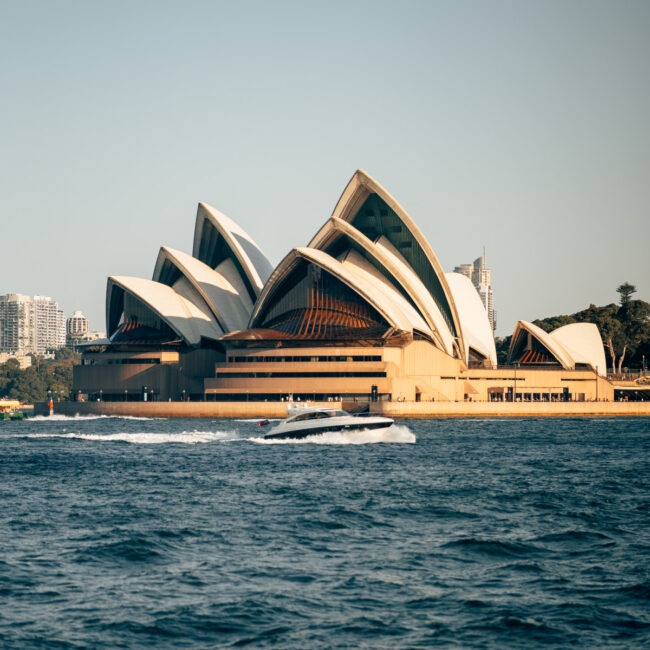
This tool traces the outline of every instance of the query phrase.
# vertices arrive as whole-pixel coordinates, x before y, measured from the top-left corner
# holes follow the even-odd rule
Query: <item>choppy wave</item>
[[[369,442],[402,442],[418,444],[368,444],[356,434],[318,436],[306,441],[262,442],[256,421],[188,419],[142,421],[107,417],[2,423],[0,463],[0,597],[0,635],[2,650],[82,648],[109,650],[116,648],[369,648],[384,650],[439,647],[545,649],[650,648],[650,534],[650,418],[590,420],[406,420]]]
[[[458,550],[464,553],[470,553],[485,557],[510,558],[528,558],[533,557],[537,554],[538,550],[535,546],[526,543],[501,540],[491,540],[471,538],[463,538],[458,540],[447,543],[443,547]]]

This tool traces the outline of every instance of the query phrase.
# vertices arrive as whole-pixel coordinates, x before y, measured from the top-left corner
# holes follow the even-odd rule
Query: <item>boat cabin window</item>
[[[346,416],[350,415],[347,412],[339,409],[329,409],[325,410],[312,410],[302,413],[297,414],[287,420],[289,422],[293,422],[310,420]]]
[[[295,416],[291,421],[302,421],[316,419],[326,418],[331,417],[330,412],[320,411],[311,411],[313,412],[302,413]]]

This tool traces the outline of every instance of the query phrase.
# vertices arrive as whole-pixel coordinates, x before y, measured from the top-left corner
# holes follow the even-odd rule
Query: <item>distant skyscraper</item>
[[[488,315],[488,318],[493,331],[496,329],[496,311],[494,310],[493,295],[491,284],[491,270],[486,267],[485,258],[485,253],[470,264],[463,264],[455,267],[454,272],[464,275],[471,280],[479,295]]]
[[[71,317],[67,321],[67,334],[72,337],[77,338],[82,338],[89,332],[89,324],[88,320],[81,311],[75,311]]]
[[[87,339],[89,332],[89,321],[83,314],[81,311],[75,311],[71,317],[67,321],[67,345],[74,348],[81,342]]]
[[[0,352],[5,352],[13,354],[27,354],[32,353],[42,355],[65,346],[65,318],[63,312],[55,301],[48,297],[42,296],[27,296],[19,294],[8,294],[0,297]]]

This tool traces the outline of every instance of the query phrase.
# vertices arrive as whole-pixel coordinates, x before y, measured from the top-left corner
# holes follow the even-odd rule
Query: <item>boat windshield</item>
[[[291,422],[303,421],[327,418],[346,416],[349,414],[343,410],[333,409],[329,409],[327,410],[314,410],[298,414],[287,420]]]

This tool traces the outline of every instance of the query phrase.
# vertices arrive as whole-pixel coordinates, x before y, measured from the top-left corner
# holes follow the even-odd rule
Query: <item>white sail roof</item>
[[[496,368],[497,361],[496,347],[492,330],[487,313],[477,291],[469,278],[459,273],[447,273],[446,277],[458,312],[465,342],[467,346],[467,352],[466,363],[469,359],[469,349],[473,348],[483,356]]]
[[[409,318],[392,300],[386,299],[384,284],[373,278],[358,271],[323,252],[317,249],[305,247],[293,249],[280,263],[267,283],[254,309],[250,326],[255,327],[259,316],[267,307],[267,302],[273,300],[277,289],[295,266],[302,258],[325,270],[345,284],[370,305],[395,329],[408,332],[413,330],[413,323]]]
[[[417,256],[423,266],[419,273],[412,263],[408,262],[428,289],[452,331],[460,358],[466,358],[465,345],[462,334],[459,317],[443,270],[428,241],[415,223],[397,201],[376,181],[363,170],[357,170],[349,182],[336,205],[332,215],[353,224],[365,202],[372,194],[376,194],[393,213],[399,221],[400,227],[409,233],[413,244],[422,252],[422,257]],[[426,273],[421,273],[426,268]]]
[[[107,311],[110,336],[110,324],[118,322],[120,315],[115,313],[111,313],[111,309],[120,309],[112,299],[112,294],[116,286],[132,296],[145,305],[185,341],[189,346],[199,344],[202,337],[217,339],[223,332],[209,312],[205,309],[200,308],[166,285],[146,279],[127,276],[110,276],[107,282]],[[129,315],[125,313],[124,317],[128,319]]]
[[[227,216],[202,201],[198,207],[195,228],[193,250],[193,256],[203,261],[214,268],[218,265],[212,265],[204,252],[210,248],[210,238],[206,233],[206,221],[220,235],[232,254],[233,263],[241,269],[242,278],[246,284],[252,298],[257,298],[272,272],[272,266],[253,239],[246,232]]]
[[[599,375],[606,376],[607,370],[605,351],[598,327],[592,323],[572,323],[556,329],[550,333],[550,337],[561,345],[571,356],[575,362],[590,365]]]
[[[553,356],[562,367],[567,370],[571,370],[575,368],[575,362],[571,355],[563,346],[560,342],[551,337],[551,335],[532,323],[526,321],[520,320],[517,324],[513,333],[511,343],[511,350],[514,349],[521,336],[528,334],[537,339]]]
[[[376,287],[376,291],[382,295],[384,300],[390,301],[394,309],[398,310],[408,318],[411,330],[417,330],[433,340],[433,333],[422,317],[395,287],[368,261],[356,251],[348,251],[340,261],[344,267],[349,268],[354,275],[365,280]]]
[[[172,264],[192,286],[195,293],[194,298],[186,291],[181,290],[182,283],[180,279],[171,284],[173,288],[196,304],[199,300],[205,302],[224,332],[245,328],[251,315],[253,304],[232,260],[226,259],[215,270],[191,255],[168,247],[161,247],[153,276],[153,281],[160,281],[165,268],[166,263]]]
[[[373,242],[348,222],[336,217],[331,217],[311,240],[310,247],[326,251],[331,243],[342,234],[348,237],[386,268],[395,281],[407,294],[419,312],[426,321],[434,342],[438,347],[450,355],[454,355],[454,343],[453,336],[438,306],[421,280],[405,259],[383,235]]]

